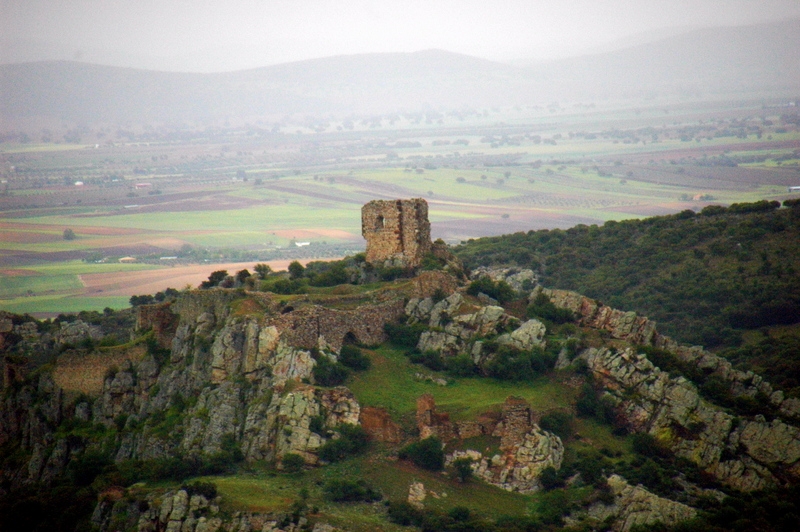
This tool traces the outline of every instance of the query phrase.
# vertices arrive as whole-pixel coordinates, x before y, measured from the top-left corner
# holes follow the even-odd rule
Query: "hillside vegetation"
[[[332,262],[291,263],[287,271],[274,272],[264,263],[240,272],[214,271],[199,287],[131,297],[132,310],[82,313],[43,321],[2,312],[0,325],[0,530],[32,530],[298,532],[401,530],[515,532],[570,530],[759,530],[789,530],[800,512],[800,401],[791,382],[792,327],[748,334],[748,342],[725,357],[676,343],[645,318],[573,292],[542,287],[531,270],[480,267],[469,276],[453,256],[430,253],[418,269],[368,264],[363,254]],[[646,242],[640,263],[653,270],[667,261],[680,270],[700,270],[682,262],[683,257],[755,280],[774,294],[775,305],[797,305],[790,236],[797,234],[798,206],[760,202],[648,220],[507,236],[508,248],[492,249],[503,238],[474,242],[458,250],[471,262],[479,251],[492,261],[537,257],[539,247],[523,245],[524,239],[547,235],[540,248],[574,237],[575,253],[592,258],[590,244],[616,251],[617,267],[646,286],[624,242]],[[758,264],[716,253],[727,237],[762,259]],[[791,321],[797,314],[790,310],[753,313],[766,324]],[[540,255],[543,275],[574,270]],[[736,308],[724,311],[731,337],[750,324],[736,322]],[[733,368],[729,360],[763,368],[767,378]],[[715,237],[695,238],[694,249],[668,244],[715,231]],[[610,258],[597,261],[596,268],[615,272]],[[780,286],[789,297],[778,300]]]
[[[454,252],[470,267],[481,265],[513,265],[536,270],[544,286],[577,291],[613,307],[635,311],[657,321],[661,331],[681,341],[711,347],[740,345],[742,331],[768,326],[797,323],[800,310],[800,207],[797,202],[784,201],[785,209],[775,202],[763,201],[726,207],[710,206],[697,213],[687,210],[674,215],[616,222],[610,221],[601,226],[580,225],[566,230],[544,230],[471,240],[455,248]]]

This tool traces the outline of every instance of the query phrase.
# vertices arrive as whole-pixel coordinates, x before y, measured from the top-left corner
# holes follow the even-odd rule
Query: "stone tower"
[[[362,234],[367,241],[366,259],[369,264],[383,265],[388,259],[409,267],[419,266],[424,255],[431,250],[430,226],[427,201],[420,198],[401,200],[374,200],[362,206]]]

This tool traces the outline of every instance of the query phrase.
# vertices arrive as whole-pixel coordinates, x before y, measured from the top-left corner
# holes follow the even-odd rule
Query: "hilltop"
[[[369,253],[330,263],[292,264],[287,272],[213,272],[202,288],[136,297],[134,309],[64,316],[50,322],[4,313],[0,318],[4,358],[0,432],[2,483],[0,514],[8,530],[365,530],[474,530],[641,529],[722,530],[751,525],[766,530],[784,530],[800,509],[796,485],[800,476],[800,400],[774,383],[700,347],[681,345],[643,315],[552,286],[529,269],[465,267],[441,244],[418,239],[419,250],[396,253],[394,226],[412,206],[419,234],[429,229],[422,201],[372,202],[362,212]],[[775,209],[770,205],[759,216],[797,216],[796,207]],[[678,217],[659,217],[650,224],[672,226]],[[712,219],[731,220],[733,206]]]

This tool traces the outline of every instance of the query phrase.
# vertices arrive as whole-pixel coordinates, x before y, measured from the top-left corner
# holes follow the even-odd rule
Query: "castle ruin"
[[[367,241],[366,252],[366,259],[369,264],[382,265],[389,261],[409,267],[419,267],[424,255],[431,250],[430,223],[428,219],[428,204],[423,198],[400,200],[374,200],[362,206],[362,234]]]

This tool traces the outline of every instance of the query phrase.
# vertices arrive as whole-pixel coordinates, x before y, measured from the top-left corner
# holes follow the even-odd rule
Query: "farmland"
[[[359,252],[364,246],[360,233],[360,205],[375,198],[424,197],[429,203],[433,237],[453,243],[476,237],[545,228],[566,227],[703,208],[706,204],[789,198],[786,187],[800,185],[800,137],[796,108],[779,101],[706,103],[621,109],[590,106],[493,109],[468,115],[429,113],[429,117],[394,115],[343,122],[286,118],[282,123],[213,128],[154,125],[138,128],[98,127],[56,142],[52,131],[37,140],[8,137],[0,144],[1,176],[0,309],[48,315],[77,310],[125,307],[130,295],[199,284],[212,270],[250,268],[259,261],[284,269],[289,260],[322,260]]]

